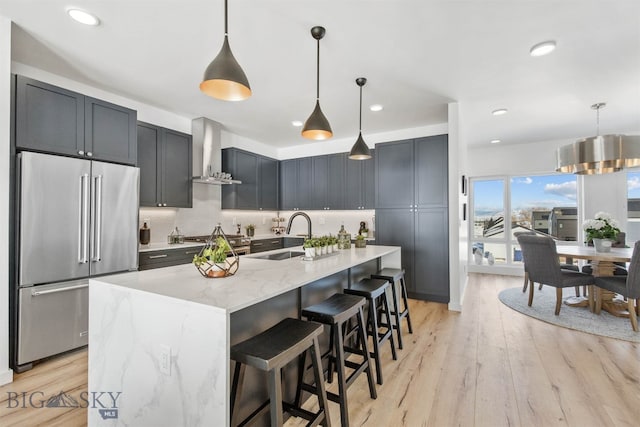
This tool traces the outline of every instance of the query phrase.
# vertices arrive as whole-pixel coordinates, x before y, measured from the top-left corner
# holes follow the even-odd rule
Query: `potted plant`
[[[355,247],[358,248],[365,248],[366,246],[366,241],[364,236],[362,235],[357,235],[355,239]]]
[[[618,222],[614,219],[612,219],[611,215],[605,212],[599,212],[595,214],[594,219],[586,220],[583,224],[583,229],[585,232],[585,240],[587,244],[593,243],[597,252],[609,252],[611,248],[611,244],[616,238],[620,230],[618,227]]]
[[[338,250],[338,238],[335,236],[331,236],[330,234],[330,241],[334,252]]]
[[[315,252],[315,244],[314,239],[309,239],[309,238],[304,240],[303,247],[305,253],[305,257],[310,258],[311,258],[315,257],[316,253]]]
[[[231,249],[228,243],[222,236],[217,236],[214,247],[207,247],[199,254],[194,255],[193,264],[200,269],[204,269],[207,277],[225,277],[227,274],[227,254]]]
[[[319,238],[315,238],[317,239],[313,239],[314,241],[313,245],[314,243],[315,252],[316,256],[320,256],[322,254],[321,245],[322,247],[321,242]]]
[[[249,237],[253,237],[255,233],[255,224],[250,224],[246,226],[245,227],[247,236]]]

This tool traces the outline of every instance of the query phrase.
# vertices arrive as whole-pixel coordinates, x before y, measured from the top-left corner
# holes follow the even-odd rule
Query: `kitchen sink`
[[[304,251],[286,251],[264,255],[258,256],[251,256],[251,258],[261,259],[274,260],[282,260],[289,259],[300,256],[304,255]]]

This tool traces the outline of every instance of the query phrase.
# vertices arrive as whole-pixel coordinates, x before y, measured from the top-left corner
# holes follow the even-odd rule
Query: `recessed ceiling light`
[[[96,26],[100,24],[100,20],[95,16],[85,11],[77,9],[68,9],[67,12],[71,18],[78,22],[83,24],[92,26]]]
[[[497,109],[493,111],[492,112],[493,115],[496,116],[507,114],[508,110],[503,108],[504,109]]]
[[[383,106],[379,104],[374,104],[370,106],[370,110],[376,112],[383,110]]]
[[[298,120],[295,120],[290,123],[295,127],[299,127],[303,125],[303,123],[302,122]]]
[[[494,139],[489,142],[492,144],[496,144],[501,142],[501,140],[499,139]]]
[[[556,42],[552,40],[551,41],[547,41],[539,43],[533,46],[530,50],[530,55],[535,57],[542,56],[546,55],[552,52],[556,47]]]

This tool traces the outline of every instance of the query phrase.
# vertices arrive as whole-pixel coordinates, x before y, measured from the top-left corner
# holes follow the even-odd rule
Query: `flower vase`
[[[610,239],[606,239],[592,238],[596,252],[611,252],[612,242]]]
[[[305,253],[305,257],[310,258],[312,258],[316,256],[316,254],[315,247],[310,247],[308,248],[304,248]]]

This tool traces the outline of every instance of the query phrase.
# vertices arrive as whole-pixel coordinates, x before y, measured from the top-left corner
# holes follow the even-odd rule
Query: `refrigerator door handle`
[[[80,193],[79,226],[78,263],[88,263],[88,235],[89,201],[89,195],[88,174],[83,174],[80,178]]]
[[[91,238],[92,244],[91,259],[93,262],[97,262],[101,261],[101,245],[102,213],[102,175],[93,176],[93,180],[92,220]]]
[[[44,290],[32,290],[31,295],[32,296],[37,296],[57,293],[67,291],[85,288],[89,287],[88,283],[84,283],[86,284],[75,285],[61,288],[50,289]]]

